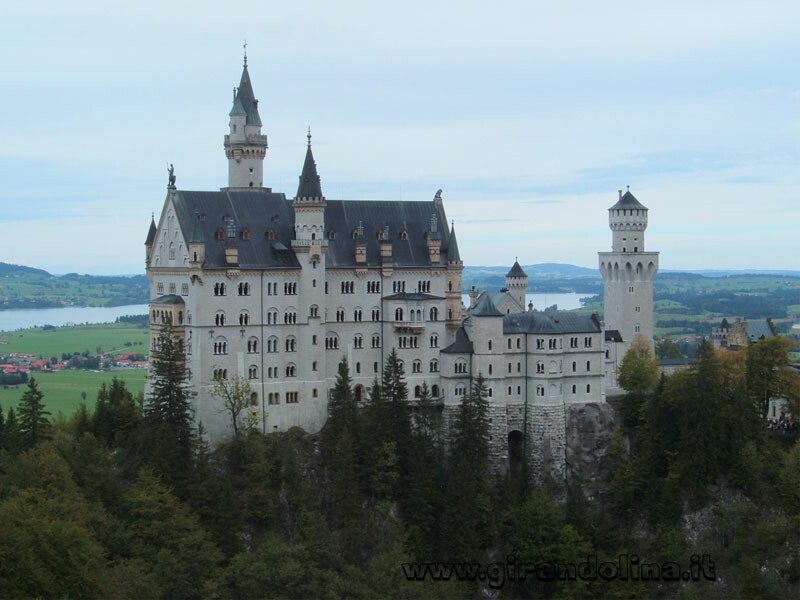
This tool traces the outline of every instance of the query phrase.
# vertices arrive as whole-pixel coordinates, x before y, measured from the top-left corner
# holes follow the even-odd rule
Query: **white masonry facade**
[[[214,379],[247,378],[253,391],[249,413],[264,434],[299,427],[314,434],[326,424],[328,398],[342,357],[347,357],[358,400],[365,401],[391,350],[396,350],[403,365],[412,406],[424,382],[448,418],[479,373],[485,377],[489,392],[493,470],[507,469],[513,454],[524,452],[538,480],[546,473],[562,479],[565,471],[566,415],[570,406],[605,402],[604,382],[609,350],[608,333],[598,315],[582,316],[567,312],[540,312],[524,305],[528,277],[517,262],[508,273],[503,292],[472,292],[469,308],[461,300],[463,267],[453,226],[449,228],[440,191],[431,201],[354,201],[325,199],[311,147],[311,133],[297,191],[292,199],[265,186],[263,168],[267,145],[246,62],[236,91],[224,146],[229,165],[229,185],[217,191],[188,191],[169,185],[158,223],[151,222],[146,244],[146,271],[151,284],[151,349],[164,323],[171,323],[185,343],[195,415],[213,441],[232,436],[231,420],[212,391]],[[640,306],[652,308],[652,296]],[[618,314],[617,308],[606,308],[607,314]]]

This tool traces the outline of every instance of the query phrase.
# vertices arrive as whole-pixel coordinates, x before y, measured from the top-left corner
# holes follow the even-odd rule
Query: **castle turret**
[[[645,252],[644,234],[648,221],[648,209],[638,201],[628,189],[624,195],[620,189],[618,202],[609,209],[609,225],[612,231],[612,252],[599,252],[600,271],[604,281],[604,319],[607,339],[622,339],[616,353],[618,363],[624,356],[634,336],[640,334],[652,343],[653,337],[653,282],[658,269],[659,252]],[[608,374],[607,387],[616,387],[616,372]]]
[[[151,222],[149,230],[146,239],[145,243],[146,251],[146,267],[149,267],[150,261],[152,255],[152,251],[156,236],[157,230],[153,215],[151,218]]]
[[[267,136],[261,134],[262,124],[258,109],[258,102],[254,94],[247,66],[247,56],[245,52],[243,69],[239,86],[234,91],[232,108],[229,114],[229,132],[224,139],[225,152],[229,163],[229,173],[228,186],[234,188],[263,188],[263,164],[267,148]]]
[[[454,330],[461,326],[463,318],[462,311],[462,299],[461,295],[463,264],[461,259],[453,223],[451,223],[451,227],[449,235],[447,253],[447,326]]]
[[[525,297],[528,285],[528,276],[515,258],[515,262],[505,277],[507,290],[509,294],[514,300],[518,306],[517,312],[521,312],[525,310]]]

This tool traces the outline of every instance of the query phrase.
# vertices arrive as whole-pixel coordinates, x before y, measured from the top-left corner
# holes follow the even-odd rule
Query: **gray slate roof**
[[[299,264],[291,248],[295,222],[292,204],[284,195],[264,189],[242,191],[226,190],[211,192],[177,190],[174,194],[174,203],[181,230],[186,234],[194,231],[197,212],[201,215],[199,234],[205,238],[206,255],[205,268],[227,268],[224,249],[226,240],[217,240],[215,234],[221,228],[226,232],[227,224],[222,217],[233,218],[239,235],[247,227],[251,240],[238,239],[239,268],[299,268]],[[367,266],[380,266],[382,261],[377,233],[388,224],[395,266],[431,266],[425,235],[430,229],[430,217],[436,211],[439,222],[446,221],[443,209],[432,201],[364,201],[328,200],[325,210],[326,235],[328,245],[326,260],[329,267],[355,267],[355,241],[352,234],[361,222],[365,234],[360,242],[366,245]],[[442,256],[446,255],[450,239],[449,233],[442,232]],[[267,240],[266,232],[271,229],[275,234],[275,241]],[[403,228],[407,233],[407,239],[402,240],[398,234]],[[331,229],[335,232],[334,240],[330,238]]]
[[[750,320],[746,321],[748,336],[751,342],[754,342],[764,338],[772,337],[777,334],[772,329],[766,319],[760,319],[758,320]]]
[[[384,300],[409,300],[413,301],[432,300],[441,300],[445,298],[427,293],[411,292],[413,293],[400,292],[389,295],[383,297]]]
[[[606,341],[623,342],[622,336],[618,330],[605,330],[604,336]]]
[[[514,264],[510,270],[506,275],[506,277],[527,277],[527,275],[524,271],[516,259]]]
[[[198,232],[205,240],[205,268],[228,268],[225,257],[226,236],[221,240],[216,239],[216,232],[221,228],[227,237],[227,224],[223,217],[233,218],[238,233],[246,228],[250,230],[251,240],[239,240],[238,249],[239,268],[299,268],[299,264],[293,253],[284,247],[290,245],[294,230],[294,214],[290,203],[283,195],[264,190],[239,192],[227,190],[216,192],[182,191],[175,192],[173,202],[182,232],[194,232],[197,213],[201,217]],[[266,234],[269,229],[275,232],[275,241],[268,240]],[[276,242],[283,242],[284,248],[277,247]]]
[[[151,222],[145,244],[149,246],[153,244],[156,236],[157,230],[154,218],[151,218]]]
[[[377,236],[378,232],[388,225],[395,267],[410,266],[427,266],[431,265],[425,234],[429,231],[431,214],[437,213],[439,222],[446,221],[444,210],[432,201],[362,201],[328,200],[325,213],[326,236],[329,240],[326,258],[328,267],[355,267],[355,247],[357,240],[353,239],[353,233],[359,225],[363,224],[364,236],[358,243],[366,243],[366,258],[368,267],[381,265],[380,243]],[[449,233],[442,239],[441,254],[445,256],[449,241]],[[335,240],[330,240],[330,229],[335,230]],[[405,229],[408,238],[404,240],[399,235]]]
[[[490,317],[502,317],[503,313],[499,311],[495,305],[489,293],[485,292],[481,294],[475,307],[469,310],[469,316]]]
[[[625,195],[622,195],[616,204],[608,210],[623,209],[642,209],[647,210],[647,208],[639,202],[636,198],[630,191],[626,191]]]
[[[262,124],[258,110],[258,101],[255,97],[246,63],[243,68],[242,74],[231,114],[237,109],[236,101],[239,101],[246,114],[246,125],[262,126]]]
[[[450,242],[448,250],[447,255],[448,262],[453,263],[461,262],[461,260],[454,229],[454,225],[451,225],[450,236]]]
[[[577,333],[597,333],[601,331],[600,323],[597,317],[593,315],[588,317],[565,311],[550,311],[544,312],[530,311],[526,312],[506,315],[503,322],[503,333],[508,334],[531,333],[554,334]]]
[[[163,295],[152,300],[151,299],[151,304],[185,304],[185,302],[181,296],[173,294]]]
[[[322,198],[323,196],[321,189],[320,177],[318,174],[310,143],[310,133],[309,136],[309,142],[301,175],[299,177],[299,183],[296,198]]]
[[[453,354],[471,354],[474,348],[473,343],[469,339],[468,335],[463,327],[459,327],[456,333],[455,341],[441,351],[442,353]]]

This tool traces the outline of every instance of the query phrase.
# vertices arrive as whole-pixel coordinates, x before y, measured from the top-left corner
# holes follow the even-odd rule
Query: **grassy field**
[[[116,354],[124,352],[133,352],[148,355],[148,329],[127,324],[99,324],[63,327],[52,330],[37,328],[8,332],[0,332],[0,339],[6,340],[8,344],[0,344],[0,355],[14,352],[29,353],[44,357],[61,357],[62,353],[83,352],[87,350],[93,355],[98,353],[98,346],[101,352]]]
[[[67,416],[71,415],[80,402],[84,401],[81,393],[86,392],[86,404],[89,409],[93,410],[99,387],[102,382],[110,383],[112,377],[116,376],[124,380],[128,388],[135,395],[143,390],[147,371],[143,369],[131,369],[108,372],[100,372],[71,370],[49,373],[38,373],[33,376],[39,384],[39,389],[43,392],[45,404],[54,417],[60,410]],[[26,389],[26,385],[21,385],[14,389],[8,389],[0,387],[0,404],[6,414],[10,405],[16,406],[20,398]]]

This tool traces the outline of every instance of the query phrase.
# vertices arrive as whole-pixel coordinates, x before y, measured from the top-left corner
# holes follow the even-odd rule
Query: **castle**
[[[612,253],[600,253],[600,269],[605,282],[606,319],[567,312],[536,311],[525,303],[528,277],[517,261],[509,271],[503,292],[471,292],[468,308],[462,302],[462,263],[453,224],[449,228],[441,192],[429,201],[357,201],[326,199],[312,150],[310,133],[296,194],[291,199],[264,185],[264,164],[268,148],[245,57],[240,83],[234,97],[224,147],[228,163],[228,186],[216,191],[177,190],[172,174],[158,223],[152,221],[146,241],[146,271],[151,284],[150,318],[153,349],[161,325],[170,322],[185,342],[196,421],[202,422],[212,440],[231,436],[230,420],[211,391],[214,379],[248,378],[252,391],[250,414],[262,432],[283,431],[295,426],[314,433],[325,425],[328,399],[342,355],[348,359],[358,401],[366,401],[374,378],[380,378],[386,357],[394,349],[402,361],[412,404],[425,382],[447,417],[453,414],[477,374],[485,376],[489,394],[493,469],[502,470],[523,451],[538,479],[547,474],[563,479],[567,466],[570,409],[605,403],[606,389],[616,387],[616,368],[636,332],[652,338],[652,284],[659,254],[643,252],[648,210],[627,191],[608,212],[613,233]]]

